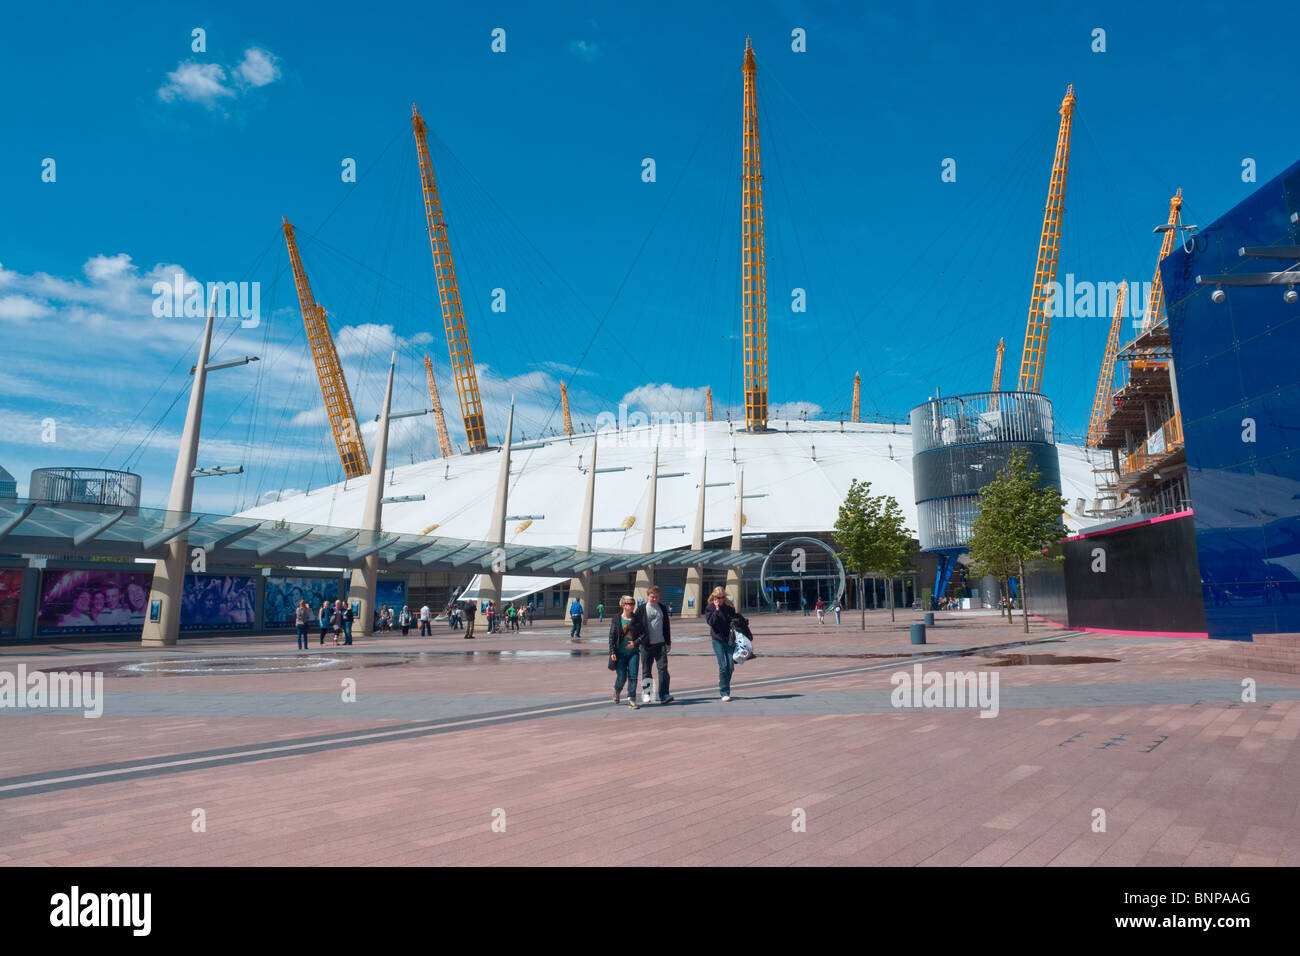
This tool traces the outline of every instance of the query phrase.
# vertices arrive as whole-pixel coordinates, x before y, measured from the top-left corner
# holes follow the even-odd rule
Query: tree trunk
[[[895,621],[895,609],[892,585],[893,577],[887,578],[888,601],[891,617],[891,623]]]
[[[1014,604],[1011,590],[1010,575],[1002,583],[1004,588],[1006,603],[1006,611],[1007,623],[1010,625],[1014,623],[1013,616],[1013,612]]]
[[[1024,629],[1024,633],[1028,634],[1029,630],[1028,619],[1028,613],[1027,588],[1025,578],[1025,573],[1023,561],[1019,562],[1019,586],[1021,598]]]
[[[865,632],[865,603],[864,578],[860,576],[858,580],[858,595],[861,612],[861,629]]]

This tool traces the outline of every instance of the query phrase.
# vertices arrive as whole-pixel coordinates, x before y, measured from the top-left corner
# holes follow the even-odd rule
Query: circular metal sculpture
[[[834,550],[825,542],[817,538],[800,536],[783,540],[769,551],[761,565],[759,594],[762,600],[770,603],[774,600],[770,596],[772,588],[789,588],[788,581],[821,580],[830,579],[833,590],[831,600],[843,597],[845,590],[845,570]]]

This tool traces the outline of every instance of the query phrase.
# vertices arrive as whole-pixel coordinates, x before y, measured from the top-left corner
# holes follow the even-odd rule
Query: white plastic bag
[[[735,636],[735,649],[733,652],[733,660],[735,664],[739,665],[750,659],[753,655],[753,648],[752,641],[738,632]]]

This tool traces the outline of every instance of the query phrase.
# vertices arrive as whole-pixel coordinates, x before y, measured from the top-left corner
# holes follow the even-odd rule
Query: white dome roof
[[[871,493],[893,495],[916,533],[910,426],[869,423],[778,421],[768,433],[752,434],[717,421],[599,431],[592,548],[641,552],[653,449],[659,447],[655,550],[691,545],[701,468],[707,452],[709,488],[706,495],[705,542],[729,536],[735,511],[735,476],[743,468],[747,534],[832,531],[840,505],[854,477],[871,483]],[[509,544],[575,547],[586,483],[595,434],[589,433],[513,444],[507,516],[506,540]],[[499,450],[389,467],[385,496],[425,495],[425,501],[387,503],[382,511],[385,531],[421,533],[436,525],[437,536],[483,541],[487,537],[500,465]],[[359,527],[369,479],[360,478],[255,507],[240,516],[342,527]],[[1095,496],[1093,469],[1082,447],[1058,444],[1067,525],[1073,533],[1096,521],[1072,514],[1076,499]]]

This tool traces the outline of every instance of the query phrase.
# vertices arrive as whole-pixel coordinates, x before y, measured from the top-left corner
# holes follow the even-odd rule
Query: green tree
[[[880,573],[889,579],[889,600],[892,622],[894,618],[892,578],[910,567],[913,550],[911,534],[905,526],[905,518],[896,500],[891,496],[871,496],[869,483],[854,479],[839,512],[834,529],[834,540],[839,550],[837,556],[859,580],[859,599],[862,606],[862,628],[865,629],[865,604],[861,585],[863,576],[868,573]]]
[[[972,563],[980,572],[997,575],[1001,581],[1014,572],[1019,583],[1025,633],[1028,633],[1028,591],[1025,579],[1025,565],[1042,556],[1044,549],[1062,538],[1067,533],[1061,516],[1066,502],[1054,486],[1040,486],[1041,472],[1029,470],[1029,452],[1023,448],[1017,448],[992,482],[980,491],[980,512],[973,523],[969,545]]]

